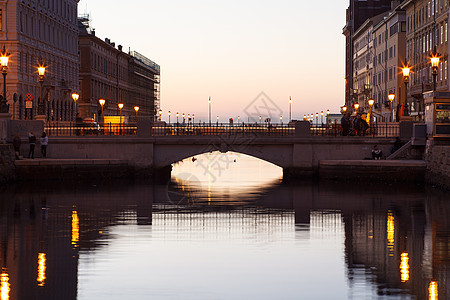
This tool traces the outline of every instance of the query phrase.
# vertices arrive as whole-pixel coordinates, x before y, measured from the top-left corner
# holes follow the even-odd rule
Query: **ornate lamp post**
[[[102,120],[104,123],[104,117],[103,108],[106,101],[104,100],[106,99],[99,99],[99,103],[101,106],[101,112]]]
[[[358,111],[359,107],[360,107],[359,103],[355,103],[354,106],[355,112],[357,115]]]
[[[322,110],[320,114],[321,114],[321,123],[323,127],[323,121],[324,113]]]
[[[343,113],[345,114],[347,111],[347,106],[343,106],[342,109]]]
[[[405,96],[403,104],[404,108],[404,115],[408,115],[408,111],[407,106],[408,108],[407,101],[407,88],[409,80],[410,72],[410,67],[408,66],[404,66],[402,70],[403,75],[403,79],[405,86]]]
[[[177,119],[177,125],[179,122],[179,114],[177,111],[176,115]]]
[[[218,127],[219,120],[219,116],[217,116],[216,120],[217,118],[216,124]]]
[[[119,122],[120,130],[119,132],[121,136],[122,134],[122,109],[124,106],[124,104],[122,103],[118,103],[118,107],[120,112],[119,113],[120,118]]]
[[[370,107],[370,126],[372,129],[373,121],[373,109],[374,101],[373,99],[369,99],[368,102],[368,103]]]
[[[192,114],[193,124],[194,126],[195,124],[195,114]]]
[[[281,126],[283,123],[283,118],[284,117],[280,116],[280,120]]]
[[[134,109],[136,113],[136,119],[137,121],[138,113],[138,112],[140,108],[139,106],[134,106]]]
[[[0,105],[0,113],[9,113],[9,105],[7,104],[6,93],[6,81],[7,71],[8,67],[9,55],[6,51],[6,50],[5,46],[4,46],[0,56],[0,60],[3,77],[4,81],[3,92],[3,98]]]
[[[170,126],[171,120],[170,122],[171,116],[171,111],[168,111],[169,124]]]
[[[44,110],[43,91],[43,85],[45,77],[46,67],[43,65],[45,64],[40,64],[37,69],[38,69],[39,80],[40,86],[40,96],[38,106],[38,114],[41,115],[45,115]]]
[[[120,123],[122,123],[122,110],[124,106],[124,105],[123,103],[119,103],[118,105],[120,116],[119,114],[120,118]]]
[[[390,121],[393,122],[393,102],[395,98],[395,94],[392,93],[388,95],[388,98],[390,102]]]
[[[162,111],[160,108],[159,113],[159,118],[161,122],[162,120]]]
[[[185,113],[182,114],[183,124],[185,123]]]
[[[327,115],[327,120],[326,118],[327,124],[329,123],[329,119],[330,111],[328,108],[326,113]]]
[[[73,101],[74,99],[75,107],[75,119],[76,121],[77,110],[78,112],[77,106],[78,108],[77,103],[77,102],[79,98],[79,94],[74,92],[74,93],[71,94]],[[42,91],[41,94],[42,96]]]
[[[435,50],[435,52],[431,58],[431,62],[433,81],[433,91],[436,91],[436,84],[438,72],[439,64],[440,59]]]
[[[259,116],[259,122],[261,126],[261,124],[262,116]]]

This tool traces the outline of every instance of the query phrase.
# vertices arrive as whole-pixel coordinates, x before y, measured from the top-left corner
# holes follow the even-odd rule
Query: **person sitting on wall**
[[[380,160],[383,154],[381,150],[381,148],[380,150],[376,144],[372,150],[372,158],[375,160]]]

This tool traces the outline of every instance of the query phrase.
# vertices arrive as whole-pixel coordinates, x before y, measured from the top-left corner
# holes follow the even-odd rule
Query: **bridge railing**
[[[347,128],[343,128],[341,124],[320,124],[311,126],[311,135],[316,136],[355,136],[378,137],[398,137],[400,134],[399,123],[384,123],[375,123],[370,126],[365,130],[357,130],[352,127]]]
[[[245,135],[284,136],[295,135],[295,128],[286,124],[248,124],[242,123],[238,124],[222,123],[212,123],[211,125],[202,123],[190,123],[188,124],[176,123],[174,124],[159,124],[153,127],[152,135],[157,136],[187,136],[191,135],[200,136],[218,136]]]
[[[137,125],[134,123],[123,124],[113,123],[83,123],[83,124],[71,122],[47,122],[44,127],[44,131],[50,136],[87,136],[110,135],[137,135]]]
[[[180,123],[170,124],[159,122],[152,125],[152,136],[226,136],[241,135],[264,136],[295,136],[295,124],[248,124],[242,123],[238,124],[222,123],[207,124],[201,123]],[[47,134],[51,136],[125,136],[136,135],[138,130],[136,123],[116,124],[118,123],[88,123],[79,124],[72,122],[48,122],[44,127]],[[377,137],[399,137],[399,123],[375,123],[363,132],[358,131],[351,127],[346,129],[342,128],[341,124],[318,124],[311,125],[310,130],[311,136],[354,136]]]

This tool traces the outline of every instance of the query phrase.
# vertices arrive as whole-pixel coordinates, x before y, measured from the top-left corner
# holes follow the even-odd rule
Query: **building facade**
[[[407,29],[406,40],[406,55],[408,64],[412,67],[412,73],[409,82],[407,104],[408,112],[416,121],[423,120],[424,114],[424,106],[423,93],[434,89],[434,85],[431,68],[430,57],[437,53],[440,59],[438,71],[436,78],[436,91],[449,91],[448,76],[448,24],[449,4],[447,0],[407,0],[402,3],[402,8],[406,10],[406,25]]]
[[[352,64],[353,68],[352,79],[352,83],[353,89],[351,94],[352,96],[352,104],[356,103],[360,104],[361,110],[364,110],[366,105],[371,97],[372,91],[372,85],[371,81],[373,72],[373,59],[374,55],[373,42],[373,38],[372,34],[375,23],[376,24],[383,18],[384,14],[366,20],[355,32],[352,37],[353,43],[353,55]]]
[[[374,26],[372,39],[374,52],[373,60],[372,97],[375,101],[374,110],[374,115],[384,121],[392,121],[396,120],[396,112],[398,111],[399,105],[405,99],[406,95],[403,81],[402,68],[407,64],[406,59],[406,12],[399,7],[390,11],[383,20]],[[391,104],[388,98],[388,94],[394,94],[395,97],[392,103],[392,112],[391,109]]]
[[[348,9],[346,11],[346,24],[343,29],[343,33],[346,38],[345,65],[345,106],[352,106],[353,102],[353,79],[352,81],[353,73],[353,53],[354,55],[353,46],[353,35],[358,29],[367,19],[378,15],[391,9],[391,0],[350,0]]]
[[[9,105],[9,111],[14,119],[33,119],[39,114],[47,120],[64,121],[74,119],[74,104],[70,93],[78,90],[78,73],[79,69],[78,52],[77,6],[78,0],[43,1],[31,0],[7,0],[0,2],[0,47],[4,46],[10,57],[7,72],[7,101]],[[44,65],[46,69],[46,74],[41,86],[37,72],[38,65]]]
[[[102,40],[95,35],[95,31],[89,27],[89,16],[79,17],[79,49],[81,66],[80,67],[80,81],[81,93],[78,102],[78,113],[81,118],[93,118],[97,120],[102,120],[102,111],[104,116],[136,116],[135,106],[139,107],[138,116],[154,118],[159,107],[159,83],[160,67],[149,59],[135,51],[129,53],[123,52],[121,44],[117,46],[108,38]],[[99,99],[104,99],[105,103],[102,110]],[[124,104],[120,111],[118,103]]]

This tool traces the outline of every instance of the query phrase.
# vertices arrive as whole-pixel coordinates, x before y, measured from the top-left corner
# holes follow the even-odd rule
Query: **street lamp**
[[[160,121],[162,121],[162,110],[160,109],[159,111]]]
[[[390,115],[391,113],[390,120],[392,123],[393,119],[393,102],[395,98],[395,94],[391,93],[388,96],[388,98],[390,102]]]
[[[321,123],[323,126],[323,119],[324,113],[325,112],[321,111]]]
[[[44,110],[43,91],[43,85],[45,77],[46,67],[43,65],[45,64],[39,64],[37,69],[38,69],[39,80],[40,86],[40,96],[38,106],[38,114],[40,115],[44,115]]]
[[[347,111],[347,106],[343,106],[342,109],[344,113],[344,115]]]
[[[2,71],[4,81],[3,98],[1,102],[1,103],[0,113],[9,113],[9,105],[7,104],[6,93],[6,81],[7,71],[8,67],[9,55],[6,51],[6,50],[5,46],[4,46],[0,56],[0,60]]]
[[[407,104],[407,88],[409,80],[410,72],[410,67],[408,66],[404,66],[402,70],[403,75],[403,79],[405,86],[405,96],[403,105],[404,107],[404,115],[408,115]]]
[[[119,102],[118,107],[120,111],[120,122],[119,120],[120,124],[119,122],[120,130],[120,134],[122,134],[122,109],[124,106],[124,104],[123,103],[120,103]]]
[[[124,104],[123,103],[119,103],[118,106],[118,107],[120,111],[120,123],[122,123],[122,110],[124,106]]]
[[[360,106],[359,103],[355,103],[354,106],[356,115],[358,112],[358,110]]]
[[[99,103],[101,106],[101,112],[102,120],[104,123],[103,108],[104,110],[105,101],[106,103],[105,99],[99,99]]]
[[[435,52],[431,58],[430,57],[432,69],[433,82],[434,86],[433,91],[436,91],[436,84],[438,72],[440,57],[439,59],[438,55],[435,50]]]
[[[292,100],[290,96],[289,103],[289,121],[292,121]]]
[[[170,126],[171,120],[170,122],[171,115],[171,111],[168,111],[169,124]]]
[[[76,122],[77,108],[77,102],[79,98],[79,94],[78,94],[75,92],[71,94],[73,101],[74,99],[75,109],[75,120]],[[41,97],[42,95],[42,91],[41,92]],[[40,89],[42,90],[42,88]]]
[[[259,116],[259,122],[261,126],[261,124],[262,116]]]
[[[183,113],[182,115],[183,121],[183,125],[185,122],[185,113]]]
[[[329,123],[329,119],[330,111],[328,108],[326,113],[327,115],[327,125]]]
[[[194,126],[195,124],[195,114],[192,114],[193,124]]]
[[[208,101],[209,105],[209,124],[211,127],[211,98],[210,96]]]
[[[137,121],[138,113],[138,112],[140,108],[139,106],[134,106],[134,109],[136,113],[136,119]]]
[[[284,117],[280,116],[280,123],[283,124],[282,120],[283,118]]]
[[[373,114],[372,116],[374,101],[375,100],[371,99],[367,101],[369,102],[368,103],[370,107],[370,125],[372,128],[373,122]]]

